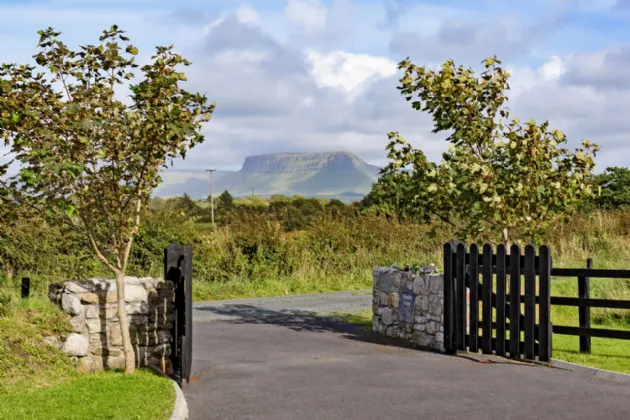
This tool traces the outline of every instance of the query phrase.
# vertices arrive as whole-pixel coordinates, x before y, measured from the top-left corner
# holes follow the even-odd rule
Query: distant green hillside
[[[213,176],[214,191],[217,194],[227,189],[235,197],[251,195],[268,196],[275,194],[290,195],[301,195],[309,197],[359,197],[368,193],[372,185],[378,178],[379,168],[368,164],[352,153],[344,152],[325,153],[273,154],[247,157],[240,171],[216,171]],[[209,195],[209,175],[203,171],[171,171],[163,174],[164,183],[156,190],[155,195],[161,197],[179,196],[186,193],[195,198],[203,198]]]

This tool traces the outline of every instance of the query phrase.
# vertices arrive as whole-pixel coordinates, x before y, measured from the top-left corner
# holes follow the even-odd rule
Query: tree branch
[[[96,234],[91,226],[91,221],[89,216],[80,215],[86,230],[87,235],[93,250],[99,259],[101,259],[109,269],[116,273],[119,268],[113,266],[107,257],[110,253],[96,242]]]
[[[126,268],[132,244],[133,243],[134,233],[132,233],[126,245],[126,248],[123,257],[123,261],[122,266],[123,272]],[[136,204],[136,208],[134,222],[134,231],[137,231],[139,229],[140,221],[140,217],[142,202],[138,196]]]
[[[104,254],[107,252],[101,249],[97,243],[92,229],[88,227],[87,231],[87,235],[91,246],[94,252],[101,261],[105,264],[107,268],[111,270],[112,272],[117,273],[120,271],[119,268],[113,266]],[[84,218],[84,225],[86,222]]]

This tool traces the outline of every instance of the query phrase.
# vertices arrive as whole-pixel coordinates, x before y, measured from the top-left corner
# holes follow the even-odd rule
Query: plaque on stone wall
[[[406,287],[401,287],[399,295],[399,322],[404,323],[414,323],[414,311],[415,301],[416,295]]]
[[[393,281],[393,275],[390,273],[384,273],[379,276],[379,280],[378,285],[380,291],[384,293],[389,293],[391,289]]]

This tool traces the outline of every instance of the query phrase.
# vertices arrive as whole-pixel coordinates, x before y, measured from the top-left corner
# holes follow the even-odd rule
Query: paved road
[[[306,297],[236,301],[196,305],[195,316],[193,375],[199,378],[184,387],[192,419],[338,420],[441,419],[552,419],[589,420],[630,418],[630,385],[612,380],[586,376],[562,370],[508,362],[498,363],[481,363],[476,359],[443,355],[411,349],[398,343],[363,330],[360,326],[344,324],[326,317],[304,314],[300,311],[326,313],[338,310],[337,303],[349,300],[354,305],[370,299],[367,295],[333,294],[310,299]]]

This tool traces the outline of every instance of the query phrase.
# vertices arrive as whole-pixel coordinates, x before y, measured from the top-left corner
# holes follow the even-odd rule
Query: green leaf
[[[68,217],[72,217],[73,214],[75,210],[75,207],[71,205],[66,205],[65,212]]]

